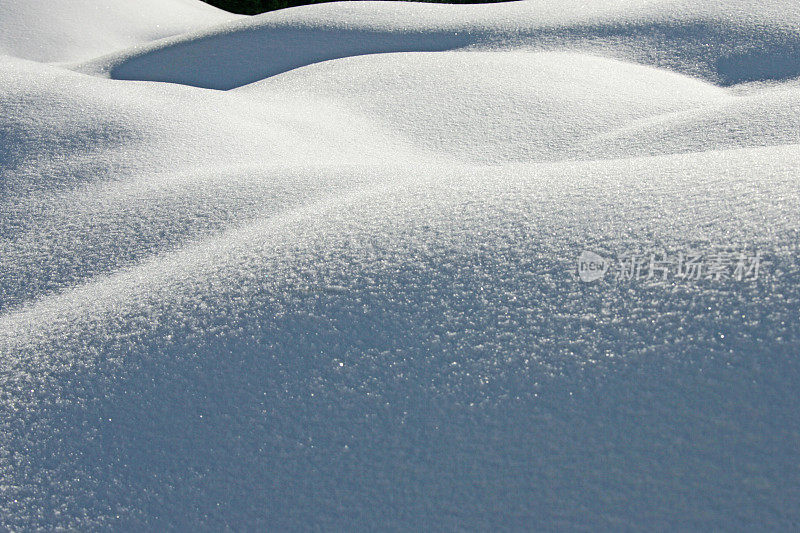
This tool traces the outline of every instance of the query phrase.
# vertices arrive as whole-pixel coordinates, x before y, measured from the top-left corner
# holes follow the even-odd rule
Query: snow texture
[[[795,530],[800,525],[800,14],[794,1],[542,0],[467,6],[386,2],[335,2],[246,17],[233,17],[194,0],[0,1],[0,528],[12,530],[745,530]],[[758,280],[578,280],[575,260],[586,249],[611,257],[627,252],[707,250],[763,252],[763,270]]]

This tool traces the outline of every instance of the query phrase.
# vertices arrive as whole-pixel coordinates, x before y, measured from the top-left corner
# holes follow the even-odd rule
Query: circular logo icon
[[[583,251],[578,259],[578,275],[581,281],[586,282],[590,282],[602,279],[605,275],[609,268],[609,262],[597,253],[590,251]]]

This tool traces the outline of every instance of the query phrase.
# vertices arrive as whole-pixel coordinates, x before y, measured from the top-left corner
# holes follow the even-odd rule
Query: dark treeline
[[[252,15],[274,10],[301,5],[311,4],[329,0],[202,0],[210,4],[233,13]],[[479,1],[467,0],[422,0],[425,1],[440,1],[443,3],[450,3],[469,4],[505,1],[507,0],[483,0]]]

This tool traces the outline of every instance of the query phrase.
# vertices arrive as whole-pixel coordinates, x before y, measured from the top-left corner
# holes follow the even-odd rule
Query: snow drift
[[[125,2],[21,4],[0,1],[0,23],[26,29],[28,37],[0,39],[0,519],[8,529],[611,529],[791,529],[799,522],[800,267],[800,118],[800,20],[789,2],[525,2],[476,6],[359,2],[316,5],[238,19],[189,0],[134,10]],[[764,253],[763,273],[757,280],[605,280],[588,285],[576,277],[576,259],[586,249],[608,256],[629,252],[697,250]]]

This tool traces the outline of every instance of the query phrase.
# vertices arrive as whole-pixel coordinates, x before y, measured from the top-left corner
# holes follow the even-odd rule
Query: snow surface
[[[45,62],[82,60],[158,39],[241,18],[194,0],[0,0],[0,53]]]
[[[231,17],[193,0],[162,2],[0,1],[0,451],[0,526],[4,529],[236,530],[795,529],[800,527],[800,186],[800,15],[793,1],[538,1],[466,6],[386,2],[341,2],[296,8],[253,17]],[[576,259],[584,249],[608,255],[649,249],[763,251],[765,271],[758,281],[604,281],[585,285],[576,278]]]

